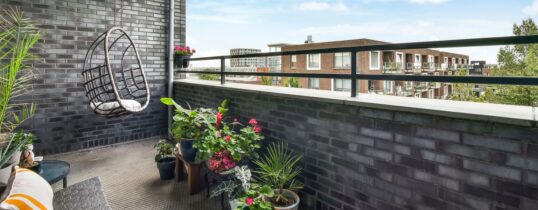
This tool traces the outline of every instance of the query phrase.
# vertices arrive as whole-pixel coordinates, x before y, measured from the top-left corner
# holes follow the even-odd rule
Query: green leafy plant
[[[273,84],[273,80],[272,82],[273,78],[272,77],[268,77],[264,76],[262,77],[261,78],[261,84],[265,85],[270,86]]]
[[[222,173],[225,175],[234,174],[234,177],[230,180],[224,181],[212,191],[211,198],[226,194],[230,200],[236,200],[238,205],[237,209],[241,210],[245,209],[254,210],[272,210],[272,204],[267,200],[273,197],[274,193],[270,186],[251,183],[251,173],[250,169],[246,166],[238,166],[230,170]]]
[[[35,104],[31,103],[11,103],[11,100],[27,92],[33,79],[33,75],[30,67],[26,63],[33,58],[30,52],[30,50],[40,38],[38,30],[29,20],[24,18],[21,11],[13,9],[0,11],[0,61],[0,95],[0,132],[5,133],[11,132],[26,120],[30,118],[35,112]]]
[[[173,150],[174,146],[168,142],[169,141],[162,139],[164,140],[159,140],[154,146],[154,148],[156,148],[158,152],[156,156],[155,157],[155,161],[158,162],[165,158],[170,157],[173,155]]]
[[[212,125],[209,121],[213,121],[210,118],[214,115],[212,110],[208,109],[186,109],[176,103],[173,99],[169,98],[161,98],[161,102],[166,105],[173,106],[175,107],[175,113],[173,117],[173,121],[172,126],[170,131],[174,139],[178,142],[182,139],[189,139],[198,140],[202,139],[206,128]]]
[[[284,82],[284,86],[286,87],[299,88],[301,87],[299,82],[297,78],[291,77],[292,78],[287,78]]]
[[[219,76],[215,74],[199,74],[199,79],[204,80],[209,80],[213,81],[214,80],[218,80],[219,78]]]
[[[11,134],[10,133],[9,141],[8,141],[6,146],[5,146],[0,149],[0,166],[4,166],[9,163],[8,162],[15,153],[17,151],[21,150],[24,145],[29,144],[33,141],[34,135],[30,133],[26,133],[19,132]]]
[[[302,156],[296,155],[292,152],[288,150],[286,146],[283,143],[273,144],[268,147],[266,155],[259,159],[254,161],[254,162],[258,169],[253,172],[257,175],[256,177],[258,182],[269,185],[275,191],[275,195],[270,201],[277,206],[287,206],[291,205],[295,202],[293,199],[286,195],[284,190],[296,191],[302,188],[302,184],[296,181],[297,176],[301,173],[302,169],[296,166],[298,162],[302,159]]]

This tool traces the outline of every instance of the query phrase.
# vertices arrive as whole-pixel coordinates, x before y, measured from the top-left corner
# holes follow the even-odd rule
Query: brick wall
[[[38,111],[34,118],[23,127],[37,133],[36,151],[41,155],[75,150],[162,135],[166,133],[166,108],[159,103],[159,98],[166,93],[166,66],[165,57],[167,46],[167,14],[168,0],[37,0],[0,0],[0,8],[18,7],[41,29],[42,39],[33,51],[39,58],[34,64],[36,77],[34,90],[28,97],[37,103]],[[123,11],[122,25],[131,36],[137,46],[148,78],[152,96],[150,106],[143,112],[119,118],[109,119],[96,115],[90,109],[83,89],[81,73],[86,51],[93,40],[113,24],[114,17],[113,10],[115,2],[119,10],[121,2]],[[185,39],[185,0],[176,0],[176,38],[183,44]],[[119,24],[121,14],[117,13],[116,24]]]
[[[244,121],[251,117],[257,118],[263,126],[266,139],[286,141],[297,152],[304,155],[303,163],[305,187],[301,194],[304,209],[365,209],[369,210],[428,209],[478,209],[482,210],[505,209],[538,209],[538,130],[534,127],[523,127],[483,121],[476,121],[413,113],[369,108],[339,104],[323,103],[311,100],[223,88],[176,82],[174,92],[176,100],[198,107],[216,107],[224,99],[231,99],[231,114]]]

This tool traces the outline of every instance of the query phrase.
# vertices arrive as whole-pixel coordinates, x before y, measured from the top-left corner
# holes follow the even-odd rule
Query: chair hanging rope
[[[119,27],[113,27],[96,38],[88,50],[85,59],[82,72],[86,94],[89,100],[90,106],[95,113],[109,117],[117,117],[135,112],[139,112],[143,110],[148,106],[150,97],[149,88],[139,54],[133,41],[123,29]]]

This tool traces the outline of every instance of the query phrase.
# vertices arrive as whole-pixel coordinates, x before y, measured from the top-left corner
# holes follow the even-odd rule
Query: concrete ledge
[[[355,98],[350,97],[348,92],[336,92],[332,91],[282,87],[232,83],[221,85],[221,82],[185,79],[183,80],[176,80],[175,83],[208,86],[216,88],[255,93],[303,99],[329,103],[342,104],[353,106],[382,109],[396,111],[411,112],[448,117],[502,123],[531,127],[535,127],[537,117],[533,107],[483,103],[467,102],[444,100],[404,97],[368,94],[360,94]]]

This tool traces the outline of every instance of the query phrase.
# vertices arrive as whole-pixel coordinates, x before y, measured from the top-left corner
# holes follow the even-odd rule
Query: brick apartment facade
[[[416,49],[412,50],[399,50],[364,52],[357,53],[358,71],[361,74],[413,74],[436,75],[450,75],[459,67],[463,67],[469,63],[469,56],[460,54],[452,53],[429,49]],[[351,70],[350,53],[323,53],[316,55],[294,55],[282,56],[282,72],[287,73],[321,73],[350,74]],[[428,98],[446,98],[450,93],[452,84],[406,82],[390,81],[358,81],[359,93],[374,93],[392,95],[421,97]],[[310,43],[295,45],[286,45],[282,46],[282,51],[288,51],[345,47],[381,44],[386,44],[386,42],[368,39],[357,39],[331,42]],[[302,88],[310,88],[326,90],[345,91],[349,91],[350,81],[326,78],[312,79],[314,78],[298,78]],[[309,66],[308,61],[309,57],[314,67]]]

